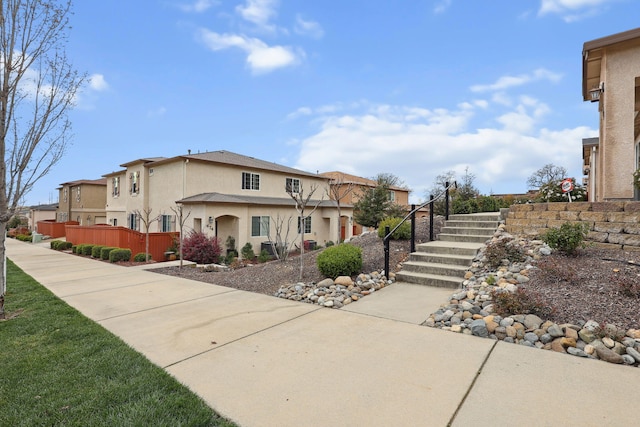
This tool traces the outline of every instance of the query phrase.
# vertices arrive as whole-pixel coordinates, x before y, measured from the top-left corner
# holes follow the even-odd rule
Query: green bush
[[[30,235],[24,234],[18,234],[17,236],[16,234],[16,239],[20,241],[26,242],[30,242],[32,241],[32,237]]]
[[[359,247],[348,244],[340,244],[328,248],[319,254],[316,261],[319,271],[326,277],[334,279],[339,276],[351,276],[360,273],[362,266],[362,251]]]
[[[102,247],[100,253],[100,258],[103,260],[109,260],[109,255],[112,250],[116,249],[118,249],[114,247],[110,247],[104,246],[106,247]]]
[[[147,254],[145,253],[137,253],[134,257],[134,261],[137,262],[146,262],[146,258]],[[152,258],[151,254],[149,254],[149,260],[153,259]]]
[[[92,248],[91,254],[92,258],[100,258],[101,250],[104,246],[105,245],[94,245]]]
[[[109,261],[113,263],[123,261],[130,261],[131,257],[132,254],[130,249],[117,248],[112,250],[109,254]]]
[[[252,260],[255,258],[255,254],[253,250],[252,245],[249,241],[242,247],[241,252],[242,258],[248,260]]]
[[[78,245],[72,245],[71,248],[72,253],[74,254],[78,253],[77,252]]]
[[[56,250],[58,250],[58,244],[62,242],[61,240],[51,240],[50,243],[50,248]]]
[[[95,245],[91,244],[83,244],[81,254],[87,256],[91,256],[93,247]]]
[[[71,249],[73,246],[72,242],[71,242],[62,241],[57,244],[56,249],[62,251]]]
[[[325,246],[328,248],[329,247],[334,246],[334,242],[330,240],[328,241],[327,241]]]
[[[263,263],[264,263],[272,259],[272,257],[266,249],[263,249],[258,256],[258,262]]]
[[[398,240],[407,240],[411,238],[411,226],[409,221],[406,221],[391,235],[391,239]],[[384,219],[380,222],[378,230],[378,235],[381,239],[385,237],[385,229],[388,225],[390,231],[394,229],[402,220],[402,218],[394,217]]]
[[[556,249],[567,254],[574,254],[579,247],[585,248],[584,240],[588,233],[588,225],[584,223],[574,223],[566,222],[559,228],[550,228],[542,238],[543,241],[548,244],[551,248]]]
[[[520,262],[524,260],[524,250],[511,238],[503,238],[489,244],[485,250],[485,254],[488,263],[491,267],[496,268],[502,265],[502,261],[506,259],[510,262]]]

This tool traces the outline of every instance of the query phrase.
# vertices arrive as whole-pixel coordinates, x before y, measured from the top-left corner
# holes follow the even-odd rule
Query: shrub
[[[83,255],[90,256],[92,255],[93,244],[83,244],[82,246],[82,250],[81,254]]]
[[[330,240],[331,241],[327,241],[325,246],[328,248],[329,247],[334,246],[334,242]]]
[[[51,240],[50,243],[50,248],[56,250],[58,249],[58,244],[62,242],[61,240]]]
[[[255,258],[255,254],[253,250],[252,245],[249,241],[242,247],[241,252],[242,258],[248,260],[252,260]]]
[[[334,279],[339,276],[346,275],[351,276],[360,272],[362,268],[362,251],[359,247],[348,244],[340,244],[326,249],[318,255],[316,262],[319,270],[324,276]]]
[[[62,241],[57,244],[56,249],[61,251],[70,249],[73,247],[73,243],[71,242]]]
[[[263,263],[264,263],[272,259],[272,257],[267,250],[263,249],[258,256],[258,262]]]
[[[71,250],[73,254],[76,254],[77,252],[78,245],[72,245]]]
[[[574,263],[566,262],[566,259],[560,259],[553,257],[549,257],[547,258],[543,258],[536,262],[536,268],[533,272],[534,278],[539,278],[545,282],[557,284],[562,283],[578,283],[580,279],[578,272],[578,268]]]
[[[238,255],[237,251],[233,250],[232,251],[228,251],[226,256],[224,260],[224,262],[226,265],[230,265],[236,260]]]
[[[221,252],[221,248],[216,237],[209,237],[201,232],[191,232],[183,241],[183,258],[200,264],[207,264],[219,262]]]
[[[30,235],[26,234],[17,234],[15,238],[20,241],[26,242],[30,242],[32,239],[32,237]]]
[[[100,258],[101,253],[101,249],[105,246],[103,245],[94,245],[92,248],[91,254],[92,258]]]
[[[539,298],[529,293],[520,287],[513,293],[500,288],[492,290],[491,294],[494,304],[494,311],[499,315],[504,317],[512,315],[523,314],[534,314],[544,318],[552,315],[554,311],[553,307],[543,301]]]
[[[510,262],[520,262],[524,260],[524,250],[511,238],[503,238],[489,244],[485,251],[485,255],[490,266],[496,268],[502,265],[503,260],[507,260]]]
[[[109,260],[109,255],[112,250],[116,249],[118,249],[114,247],[110,247],[104,246],[106,247],[102,247],[100,253],[100,259],[105,260]]]
[[[552,248],[567,254],[574,254],[579,247],[585,248],[584,240],[588,232],[588,225],[583,223],[574,223],[566,222],[559,228],[550,228],[542,238],[542,240]]]
[[[130,261],[131,257],[131,250],[129,249],[117,248],[110,251],[109,256],[109,261],[113,263],[123,261]]]
[[[147,258],[146,259],[147,255],[146,253],[136,253],[133,259],[136,262],[146,262]],[[148,254],[149,258],[147,259],[151,260],[152,258],[151,254]]]
[[[384,219],[380,222],[378,230],[378,235],[380,238],[384,238],[386,234],[385,231],[386,226],[389,226],[390,231],[394,229],[402,220],[402,218],[394,217]],[[405,240],[410,239],[411,235],[411,227],[410,222],[406,221],[397,230],[392,233],[391,239],[398,240]]]
[[[587,201],[587,188],[576,182],[575,178],[571,178],[574,185],[573,191],[569,193],[562,193],[561,186],[562,180],[556,180],[542,186],[539,190],[536,202],[569,202],[569,194],[571,197],[572,201]]]

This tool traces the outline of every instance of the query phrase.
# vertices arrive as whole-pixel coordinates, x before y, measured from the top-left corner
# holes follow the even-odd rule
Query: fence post
[[[411,207],[411,238],[410,253],[416,252],[415,251],[415,204],[412,204]]]
[[[385,226],[385,231],[384,248],[385,266],[385,270],[384,272],[387,279],[389,279],[390,275],[389,270],[390,266],[389,251],[390,253],[389,242],[390,238],[389,237],[390,228],[387,224],[387,226]]]
[[[433,241],[434,239],[434,196],[430,194],[430,201],[429,208],[430,206],[430,211],[429,216],[430,214],[429,229],[429,241]]]
[[[448,220],[449,218],[449,182],[446,182],[445,185],[446,186],[445,191],[445,220]]]

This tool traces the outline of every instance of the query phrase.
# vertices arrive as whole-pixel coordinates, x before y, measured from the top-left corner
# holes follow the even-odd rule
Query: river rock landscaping
[[[521,248],[522,260],[513,262],[503,258],[497,268],[491,268],[487,255],[487,245],[479,251],[465,277],[463,289],[452,294],[448,302],[444,304],[424,322],[425,326],[547,350],[637,367],[640,363],[640,330],[629,326],[638,324],[638,310],[631,307],[620,307],[620,303],[638,305],[638,275],[640,271],[632,259],[636,253],[616,251],[616,258],[610,258],[611,250],[600,253],[595,248],[586,251],[602,267],[604,263],[611,263],[597,271],[611,271],[611,275],[604,277],[597,276],[581,282],[579,272],[588,272],[591,259],[580,254],[546,266],[553,271],[543,271],[535,266],[552,255],[557,256],[542,240],[529,240],[512,236],[501,225],[488,244],[506,239]],[[498,312],[506,305],[524,302],[532,312],[528,314],[513,314],[501,316]],[[598,320],[584,318],[592,305],[601,316]],[[568,297],[578,300],[582,304],[564,304]],[[616,317],[616,308],[626,308],[622,317]],[[603,320],[616,318],[617,324]],[[539,286],[544,281],[556,282]],[[585,266],[581,271],[575,264]],[[576,307],[583,307],[580,311],[572,310]]]

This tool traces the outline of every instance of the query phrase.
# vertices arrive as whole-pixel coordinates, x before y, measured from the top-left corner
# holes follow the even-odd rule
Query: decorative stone
[[[471,323],[471,327],[470,327],[472,335],[486,338],[490,335],[487,329],[485,321],[482,319],[476,319]]]
[[[600,359],[612,363],[618,364],[622,364],[624,361],[623,357],[606,347],[596,348],[596,353]]]
[[[538,329],[542,323],[543,322],[541,318],[537,316],[532,314],[527,314],[529,315],[526,315],[523,322],[526,328],[531,330],[536,329]]]
[[[636,362],[640,363],[640,352],[637,351],[637,350],[632,347],[626,347],[626,353],[632,357],[633,357]]]

